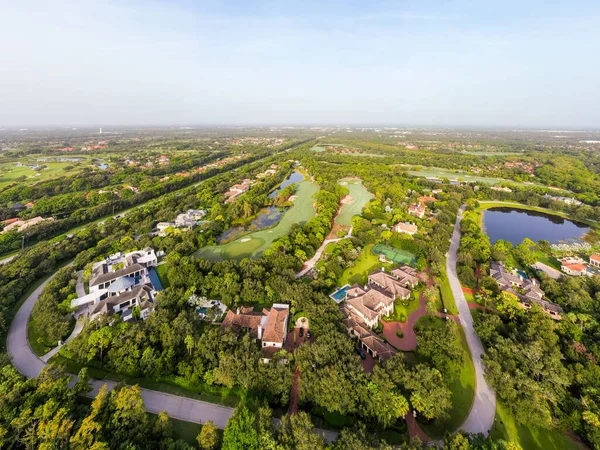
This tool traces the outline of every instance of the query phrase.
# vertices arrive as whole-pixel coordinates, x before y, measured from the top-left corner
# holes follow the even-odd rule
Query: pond
[[[535,242],[546,240],[553,244],[564,242],[578,242],[589,231],[589,227],[584,224],[575,222],[558,216],[541,212],[506,207],[490,208],[483,212],[483,224],[492,244],[501,239],[510,242],[514,245],[519,245],[526,237]]]
[[[233,226],[223,233],[219,238],[219,242],[222,243],[228,242],[236,239],[249,232],[268,228],[276,224],[281,218],[286,208],[274,206],[268,206],[270,207],[263,208],[253,220],[245,224],[241,225]]]
[[[284,189],[288,186],[293,183],[299,183],[304,180],[304,177],[300,172],[294,171],[287,179],[283,181],[279,187],[268,195],[269,198],[275,198],[280,191]]]

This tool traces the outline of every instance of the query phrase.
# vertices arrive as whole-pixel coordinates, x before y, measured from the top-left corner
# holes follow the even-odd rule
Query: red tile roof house
[[[421,203],[417,203],[419,204],[414,204],[409,207],[408,210],[409,214],[419,218],[423,218],[426,208],[425,204]]]
[[[600,255],[594,254],[590,256],[590,265],[597,268],[600,268]]]
[[[278,352],[283,348],[288,332],[289,305],[285,304],[274,304],[270,309],[265,309],[261,312],[255,312],[252,307],[241,307],[235,312],[229,310],[226,315],[221,324],[221,329],[230,328],[237,332],[243,330],[247,330],[253,338],[258,339],[262,341],[261,346],[262,361],[268,363],[273,357]]]
[[[576,276],[582,276],[587,274],[587,267],[583,264],[577,263],[571,264],[565,263],[563,262],[561,266],[561,270],[567,274],[569,275]]]

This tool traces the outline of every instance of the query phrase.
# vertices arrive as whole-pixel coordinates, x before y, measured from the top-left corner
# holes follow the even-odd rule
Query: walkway
[[[146,411],[156,414],[165,411],[171,418],[196,423],[204,423],[209,420],[213,421],[218,428],[224,429],[235,409],[207,402],[142,388],[141,393]],[[55,275],[54,273],[40,285],[26,300],[20,308],[12,321],[7,338],[7,351],[15,367],[27,378],[37,377],[47,364],[35,354],[29,345],[27,337],[27,324],[33,308],[45,286]],[[113,390],[118,383],[106,380],[90,380],[91,392],[86,395],[93,399],[97,394],[102,386],[106,385],[109,390]],[[315,428],[314,431],[323,436],[329,444],[337,438],[337,432]]]
[[[416,420],[410,411],[405,415],[405,420],[407,424],[409,436],[411,440],[418,437],[423,444],[429,443],[432,439],[421,429]]]
[[[472,317],[460,283],[457,276],[456,268],[457,254],[461,236],[460,225],[465,208],[464,204],[459,211],[455,226],[450,248],[447,257],[447,274],[452,292],[459,312],[460,323],[464,330],[475,369],[476,380],[475,395],[471,410],[467,418],[460,428],[469,433],[481,433],[488,435],[494,421],[496,410],[496,401],[495,394],[484,378],[484,370],[481,357],[484,353],[483,345],[474,330]]]
[[[337,238],[333,239],[325,240],[316,252],[314,256],[305,262],[301,271],[296,274],[296,278],[300,278],[307,274],[316,264],[320,258],[325,248],[331,243],[337,242],[343,239],[351,237],[352,231],[352,226],[350,228],[345,236],[341,238]]]

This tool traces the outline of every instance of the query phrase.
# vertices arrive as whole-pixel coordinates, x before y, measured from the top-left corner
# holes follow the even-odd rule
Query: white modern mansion
[[[124,321],[133,318],[133,308],[138,307],[140,311],[140,318],[145,319],[154,307],[153,303],[158,283],[151,280],[151,269],[157,265],[157,256],[151,247],[146,249],[125,254],[119,253],[111,255],[103,261],[95,263],[92,269],[92,277],[89,282],[89,294],[71,301],[71,307],[80,309],[80,314],[88,314],[91,319],[103,314],[121,314]]]

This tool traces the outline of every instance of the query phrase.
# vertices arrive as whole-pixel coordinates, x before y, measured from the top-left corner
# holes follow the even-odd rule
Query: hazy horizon
[[[323,126],[449,128],[598,129],[600,125],[600,91],[596,86],[600,75],[600,61],[596,57],[600,34],[600,4],[592,1],[556,2],[470,2],[466,0],[418,2],[304,2],[292,5],[287,2],[244,2],[140,1],[92,3],[59,0],[49,3],[34,0],[26,5],[2,2],[3,26],[0,30],[0,127],[21,128],[63,127],[266,126]]]

